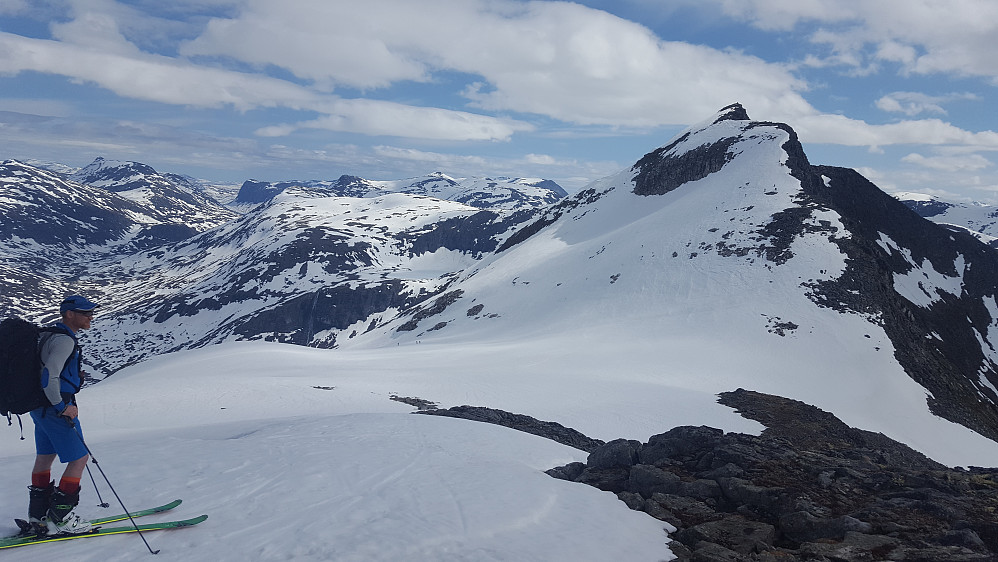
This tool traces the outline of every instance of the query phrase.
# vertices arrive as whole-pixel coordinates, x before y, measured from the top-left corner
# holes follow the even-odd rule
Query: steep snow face
[[[894,275],[894,289],[902,296],[913,304],[923,307],[929,307],[942,300],[945,295],[959,296],[963,291],[963,277],[966,266],[965,260],[962,255],[957,258],[955,275],[949,275],[936,271],[930,260],[924,259],[919,263],[915,261],[908,249],[902,248],[888,236],[881,232],[881,238],[878,242],[885,251],[892,255],[896,253],[910,265],[910,270],[905,273],[898,273]]]
[[[794,398],[836,413],[850,425],[884,433],[941,460],[961,458],[962,448],[978,439],[970,431],[932,415],[926,403],[928,392],[910,377],[895,357],[895,347],[876,306],[832,307],[852,259],[842,249],[859,243],[832,204],[818,203],[816,189],[834,189],[812,173],[792,131],[784,125],[750,122],[724,113],[681,134],[676,141],[643,158],[636,167],[598,182],[550,209],[502,251],[465,273],[444,295],[390,324],[343,344],[344,348],[371,349],[413,345],[458,354],[487,342],[503,342],[518,359],[508,376],[535,381],[568,369],[568,380],[607,377],[636,392],[616,405],[633,410],[635,419],[656,412],[711,409],[716,393],[741,387]],[[578,397],[567,387],[560,396],[565,402],[559,421],[591,429],[595,419],[570,406]],[[512,403],[492,406],[530,412],[528,399],[511,399]]]
[[[843,271],[845,256],[828,238],[848,235],[835,212],[820,209],[808,210],[809,231],[787,243],[768,234],[774,216],[789,209],[801,209],[795,201],[801,194],[800,182],[790,175],[782,145],[790,139],[787,132],[777,127],[761,127],[751,122],[727,120],[681,136],[662,160],[726,141],[723,168],[661,195],[635,195],[636,168],[602,180],[547,211],[536,234],[475,266],[454,289],[464,291],[459,303],[483,304],[479,314],[467,316],[464,309],[426,319],[432,327],[444,319],[456,323],[434,333],[433,338],[454,332],[464,339],[493,324],[519,325],[525,330],[555,322],[557,328],[599,327],[615,318],[654,317],[653,323],[671,323],[669,311],[691,309],[691,298],[708,312],[715,308],[722,317],[737,309],[756,306],[758,298],[776,294],[781,302],[793,292],[809,304],[800,283],[832,279]],[[393,332],[389,329],[381,332],[391,340],[428,336],[421,331]],[[540,309],[540,318],[529,318]]]

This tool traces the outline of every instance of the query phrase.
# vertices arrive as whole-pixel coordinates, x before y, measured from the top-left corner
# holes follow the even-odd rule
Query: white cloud
[[[886,40],[877,45],[876,50],[875,58],[880,60],[896,62],[901,64],[906,67],[910,67],[914,65],[919,53],[916,48],[910,45],[891,40]]]
[[[931,113],[946,114],[946,110],[941,105],[947,102],[961,100],[973,100],[980,99],[973,93],[956,93],[939,96],[933,96],[916,92],[894,92],[879,99],[875,103],[878,108],[884,111],[902,113],[912,116],[927,112]]]
[[[849,20],[857,17],[856,13],[851,9],[850,2],[838,2],[826,0],[715,0],[720,4],[727,15],[751,21],[761,29],[772,30],[792,30],[801,20],[815,20],[827,22]]]
[[[918,153],[911,153],[900,159],[904,162],[917,165],[923,167],[948,172],[969,172],[978,171],[989,167],[993,165],[991,161],[979,154],[959,155],[942,155],[926,157]]]
[[[533,130],[532,125],[509,119],[503,119],[463,112],[427,107],[420,107],[376,100],[350,99],[315,106],[323,115],[316,119],[291,125],[279,125],[262,129],[257,133],[266,136],[286,135],[300,128],[321,129],[370,135],[384,135],[439,140],[508,140],[515,132]]]
[[[423,11],[421,3],[374,0],[362,3],[298,0],[275,2],[268,0],[248,0],[234,19],[214,18],[200,36],[182,45],[179,52],[187,56],[204,55],[230,57],[261,67],[272,65],[285,69],[324,88],[340,85],[366,89],[384,87],[401,80],[427,81],[427,62],[407,55],[407,36],[414,32],[435,35],[441,31],[441,22],[429,21],[433,9]]]
[[[532,154],[527,154],[524,158],[526,162],[533,164],[553,165],[557,163],[556,159],[550,155],[540,154]]]
[[[935,118],[877,125],[837,115],[822,115],[801,95],[809,88],[789,67],[739,52],[660,39],[643,25],[570,2],[523,2],[508,0],[284,0],[211,0],[206,4],[229,8],[187,35],[191,40],[172,44],[178,56],[151,53],[138,47],[137,30],[150,30],[153,16],[137,13],[143,3],[123,5],[111,0],[72,0],[72,19],[52,26],[53,40],[34,39],[0,31],[0,73],[31,71],[61,75],[82,83],[92,83],[127,98],[198,108],[230,107],[242,112],[282,107],[303,112],[300,122],[272,122],[256,129],[259,136],[287,136],[304,129],[435,140],[504,141],[518,133],[534,131],[546,117],[568,124],[633,129],[692,123],[735,101],[743,103],[753,118],[789,122],[807,142],[879,147],[894,144],[950,144],[983,147],[998,147],[998,133],[967,131]],[[888,61],[912,70],[927,67],[943,49],[941,39],[956,35],[953,20],[967,24],[966,14],[980,3],[963,0],[937,13],[934,5],[922,1],[798,0],[718,0],[728,13],[769,29],[790,29],[804,21],[828,24],[811,39],[833,47],[834,55],[807,59],[813,64],[847,65],[856,72],[871,72]],[[944,113],[943,104],[956,98],[897,92],[880,98],[880,109],[907,114]],[[951,48],[964,51],[993,36],[994,22],[977,14],[964,39]],[[425,89],[450,90],[447,102],[442,104],[410,87],[417,82]],[[927,24],[913,23],[911,12],[929,20],[938,15],[939,29],[918,34]]]
[[[856,168],[860,173],[888,193],[914,193],[934,196],[946,201],[970,203],[976,202],[994,204],[998,203],[998,186],[994,185],[993,180],[987,180],[976,174],[970,173],[954,173],[953,171],[917,166],[909,169],[875,169],[867,167]]]
[[[85,11],[77,17],[64,23],[52,23],[50,27],[53,38],[65,44],[79,45],[89,50],[106,54],[119,54],[125,56],[135,56],[140,53],[139,49],[125,38],[118,26],[118,18],[110,13],[94,11]]]
[[[428,0],[416,3],[408,0],[376,0],[332,3],[316,0],[291,0],[280,3],[250,0],[236,18],[213,20],[202,35],[181,47],[187,56],[204,55],[228,57],[259,66],[275,65],[322,88],[380,88],[406,81],[432,81],[445,71],[469,76],[463,92],[473,105],[488,111],[510,111],[542,115],[573,123],[644,127],[691,122],[734,101],[741,101],[761,115],[777,116],[788,108],[807,111],[807,105],[797,92],[807,87],[785,67],[743,54],[683,43],[662,41],[644,26],[596,10],[565,2],[521,2],[486,0]]]
[[[903,72],[924,74],[939,73],[968,76],[982,76],[998,82],[998,58],[993,56],[994,45],[998,43],[998,3],[991,0],[952,0],[945,2],[930,0],[716,0],[727,15],[750,22],[761,29],[788,31],[804,24],[815,24],[823,26],[811,39],[816,43],[828,45],[834,51],[837,62],[859,68],[881,61],[899,63]]]
[[[7,14],[13,14],[15,15],[23,13],[29,10],[27,0],[0,0],[0,15]]]
[[[434,168],[458,169],[475,168],[483,168],[488,160],[479,156],[451,154],[385,145],[372,147],[374,153],[379,156],[395,160],[405,160],[421,163],[432,163]]]
[[[124,97],[167,104],[210,108],[228,105],[240,111],[276,107],[317,112],[325,116],[297,125],[277,125],[260,130],[265,135],[287,134],[299,128],[310,127],[370,134],[458,140],[507,140],[513,132],[530,129],[528,125],[508,119],[499,119],[470,113],[365,100],[344,100],[286,81],[259,74],[252,74],[196,65],[182,60],[139,52],[123,40],[101,40],[92,45],[84,46],[57,41],[27,38],[12,34],[0,32],[0,73],[14,74],[29,70],[63,75],[82,82],[90,82]]]
[[[965,130],[938,119],[926,119],[905,121],[887,124],[871,124],[839,115],[819,114],[800,117],[794,121],[794,128],[806,142],[838,144],[848,146],[862,146],[875,147],[900,144],[951,145],[961,145],[992,150],[998,148],[998,133],[991,131],[973,132]]]
[[[281,106],[302,109],[318,103],[319,98],[314,92],[288,82],[267,77],[192,65],[185,62],[156,55],[111,53],[56,41],[27,38],[12,34],[0,32],[0,73],[15,74],[24,71],[34,71],[61,75],[83,82],[90,82],[124,97],[170,104],[204,107],[215,107],[230,105],[242,111],[260,107]]]

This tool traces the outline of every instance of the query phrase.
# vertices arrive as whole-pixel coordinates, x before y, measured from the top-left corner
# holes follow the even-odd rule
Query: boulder
[[[616,439],[594,449],[589,455],[587,462],[587,467],[596,470],[601,470],[617,468],[628,468],[638,463],[638,453],[642,446],[641,442],[633,440]]]
[[[702,542],[714,543],[744,555],[765,551],[772,547],[776,538],[776,530],[774,526],[759,522],[747,520],[740,517],[733,517],[720,520],[702,523],[676,532],[673,538],[698,551],[697,545]]]
[[[679,476],[651,465],[637,464],[631,468],[629,472],[628,489],[646,498],[650,498],[656,493],[672,494],[676,492],[683,483]]]

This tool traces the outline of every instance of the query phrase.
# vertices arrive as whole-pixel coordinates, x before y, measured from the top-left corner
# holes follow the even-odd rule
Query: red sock
[[[45,471],[43,472],[32,473],[31,478],[33,487],[42,488],[47,488],[51,481],[51,476],[50,471]]]
[[[74,478],[63,476],[60,481],[59,485],[59,489],[68,494],[73,494],[78,492],[81,488],[80,484],[81,478]]]

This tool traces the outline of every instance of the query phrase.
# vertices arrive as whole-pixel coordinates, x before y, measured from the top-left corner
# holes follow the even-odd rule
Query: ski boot
[[[48,534],[48,528],[45,521],[49,508],[54,490],[54,482],[52,482],[46,487],[29,486],[29,500],[28,517],[27,521],[19,519],[15,520],[20,529],[19,536],[35,536]]]
[[[70,495],[57,487],[52,495],[45,521],[49,535],[66,534],[80,534],[90,532],[93,524],[77,515],[74,511],[79,502],[79,491]]]

